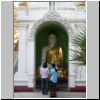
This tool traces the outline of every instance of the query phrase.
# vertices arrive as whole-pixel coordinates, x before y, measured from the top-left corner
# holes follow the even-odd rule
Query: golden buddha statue
[[[47,63],[51,64],[55,64],[62,65],[63,63],[63,52],[62,47],[58,46],[55,46],[53,47],[47,51],[46,55],[46,59]]]
[[[59,64],[57,65],[63,65],[63,48],[57,44],[57,38],[55,34],[51,33],[51,35],[50,33],[48,39],[49,41],[49,45],[44,47],[42,53],[42,60],[43,62],[47,62],[49,64],[57,64],[55,65]]]

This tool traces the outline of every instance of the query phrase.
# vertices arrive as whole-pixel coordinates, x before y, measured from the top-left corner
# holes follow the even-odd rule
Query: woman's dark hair
[[[57,69],[55,68],[55,64],[52,64],[52,66],[55,70],[57,73]]]
[[[47,63],[44,63],[43,66],[43,68],[47,68]]]

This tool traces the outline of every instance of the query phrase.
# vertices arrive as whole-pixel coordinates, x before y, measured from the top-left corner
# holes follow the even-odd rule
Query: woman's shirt
[[[57,83],[57,73],[55,69],[54,68],[50,70],[51,77],[50,80],[51,81],[54,83]]]
[[[49,74],[48,68],[41,68],[40,71],[41,78],[48,78],[48,74]]]

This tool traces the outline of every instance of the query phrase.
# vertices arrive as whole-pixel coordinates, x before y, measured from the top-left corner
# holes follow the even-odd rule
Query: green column
[[[55,2],[54,1],[50,1],[49,4],[49,8],[50,10],[55,9]]]

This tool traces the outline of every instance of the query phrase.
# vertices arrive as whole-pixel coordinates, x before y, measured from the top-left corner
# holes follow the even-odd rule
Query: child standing
[[[50,71],[50,76],[51,74],[50,81],[50,97],[56,97],[57,95],[56,94],[56,90],[57,78],[57,71],[55,67],[55,64],[52,64],[52,69]]]

